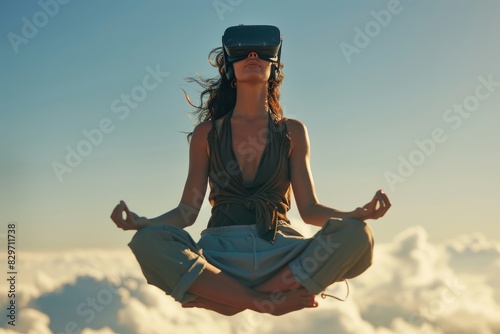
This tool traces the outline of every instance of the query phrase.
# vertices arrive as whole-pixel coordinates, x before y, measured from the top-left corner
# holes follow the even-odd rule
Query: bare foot
[[[274,315],[280,315],[306,308],[318,307],[318,304],[315,300],[315,295],[310,293],[305,288],[301,288],[285,292],[275,291],[269,294],[269,299],[261,300],[260,301],[256,300],[253,303],[255,307],[254,310],[261,313],[268,313]]]
[[[301,284],[295,279],[290,270],[288,266],[285,267],[275,275],[265,282],[255,288],[255,290],[263,292],[290,291],[298,289],[303,288]]]
[[[315,295],[302,288],[286,291],[288,292],[274,291],[270,293],[266,299],[259,300],[255,299],[253,303],[255,311],[262,313],[268,313],[277,316],[306,308],[313,308],[318,306],[318,304],[315,300]],[[224,304],[219,303],[212,300],[201,297],[197,297],[196,299],[182,304],[182,308],[201,308],[211,310],[226,316],[232,316],[245,310]]]
[[[202,308],[214,311],[223,315],[230,316],[234,315],[244,310],[245,309],[238,309],[234,307],[216,302],[212,300],[206,299],[201,297],[197,297],[197,298],[191,301],[182,304],[182,308]]]

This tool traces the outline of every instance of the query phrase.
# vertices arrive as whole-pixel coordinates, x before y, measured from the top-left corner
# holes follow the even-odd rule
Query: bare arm
[[[207,136],[211,128],[211,124],[207,121],[198,125],[194,130],[190,145],[189,162],[188,174],[180,202],[177,207],[157,217],[150,219],[144,217],[140,217],[136,214],[128,209],[127,205],[122,201],[116,206],[111,215],[111,218],[119,228],[126,230],[133,229],[137,229],[149,225],[166,224],[176,226],[183,228],[190,226],[195,222],[201,208],[206,192],[207,186],[209,162]],[[124,211],[126,214],[126,218],[121,217]]]
[[[309,139],[306,127],[298,121],[294,120],[287,120],[291,139],[290,167],[291,171],[291,182],[293,191],[299,212],[304,222],[317,226],[322,226],[330,218],[337,218],[341,219],[354,218],[362,220],[371,219],[376,219],[382,217],[391,205],[386,194],[379,190],[369,203],[352,211],[342,211],[320,204],[316,196],[313,179],[310,167],[310,148]]]

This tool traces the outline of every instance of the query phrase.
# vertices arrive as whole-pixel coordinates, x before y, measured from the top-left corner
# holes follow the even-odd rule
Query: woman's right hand
[[[359,219],[363,221],[369,219],[377,219],[383,217],[388,210],[391,206],[391,203],[388,197],[382,190],[378,190],[375,195],[370,202],[363,206],[356,209],[353,213],[354,218]]]
[[[114,209],[110,217],[117,226],[119,228],[126,230],[137,230],[147,225],[149,221],[146,217],[141,217],[134,213],[130,211],[124,201],[120,201],[120,202]],[[125,213],[126,217],[124,220],[123,213]]]

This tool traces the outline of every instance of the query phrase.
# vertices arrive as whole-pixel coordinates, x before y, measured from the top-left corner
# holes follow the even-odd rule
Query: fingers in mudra
[[[124,230],[126,230],[134,228],[135,224],[135,220],[132,214],[129,210],[124,201],[120,201],[120,202],[114,209],[110,217],[117,226],[118,227]]]
[[[385,215],[385,214],[391,206],[390,200],[389,199],[387,195],[381,190],[379,190],[376,194],[378,205],[377,211],[378,215],[379,218]]]

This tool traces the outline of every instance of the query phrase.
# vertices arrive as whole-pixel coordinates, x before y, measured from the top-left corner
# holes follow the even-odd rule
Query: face
[[[267,82],[270,76],[272,62],[265,60],[259,58],[257,52],[250,52],[246,58],[240,61],[233,63],[234,70],[236,79],[239,82]]]

